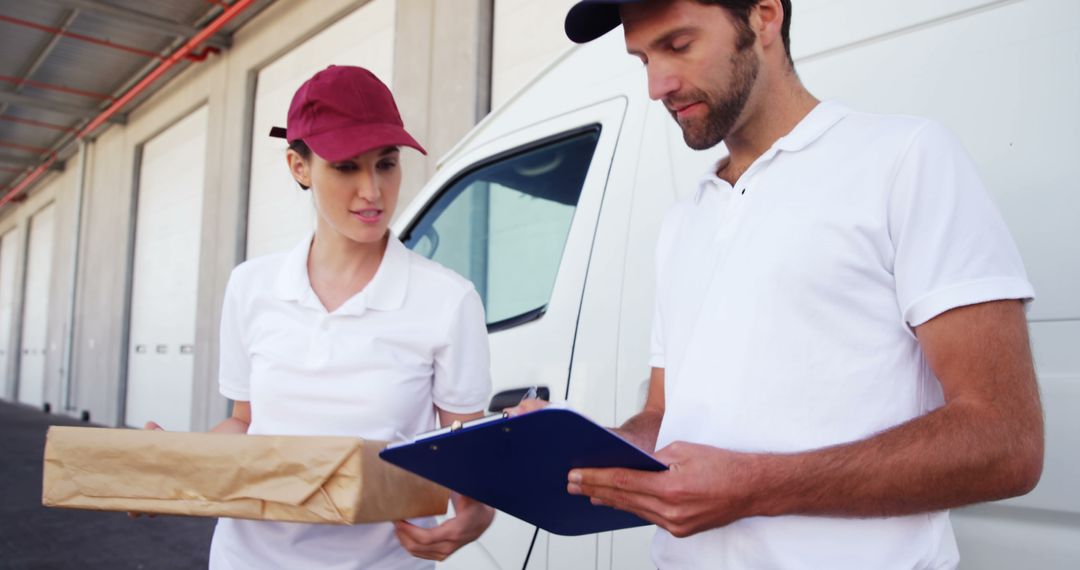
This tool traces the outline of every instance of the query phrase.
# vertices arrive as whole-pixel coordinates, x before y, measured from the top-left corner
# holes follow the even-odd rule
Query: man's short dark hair
[[[750,12],[762,0],[695,0],[700,3],[708,5],[718,5],[729,11],[735,17],[736,22],[748,29]],[[784,13],[784,18],[781,29],[781,35],[785,51],[789,62],[793,62],[790,47],[791,0],[780,0]]]

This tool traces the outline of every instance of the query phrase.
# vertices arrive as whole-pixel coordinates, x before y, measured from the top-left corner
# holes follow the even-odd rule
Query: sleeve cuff
[[[236,401],[250,401],[250,396],[249,391],[235,388],[221,383],[219,386],[219,393],[227,398]]]
[[[1034,299],[1034,289],[1027,280],[1015,277],[1002,277],[971,281],[942,288],[922,296],[908,305],[903,312],[904,319],[912,328],[921,325],[940,314],[951,309],[963,306],[998,300],[1014,299],[1029,300]]]
[[[434,401],[434,405],[438,408],[444,411],[457,414],[468,414],[486,411],[487,405],[487,401],[481,401],[477,403],[461,405],[462,404],[454,404],[435,398]]]

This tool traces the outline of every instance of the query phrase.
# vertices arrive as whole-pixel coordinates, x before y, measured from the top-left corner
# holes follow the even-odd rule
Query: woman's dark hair
[[[750,32],[749,25],[749,18],[750,12],[761,0],[697,0],[703,4],[718,5],[728,10],[735,18],[736,22],[742,26],[740,32]],[[789,63],[793,62],[790,49],[790,29],[792,13],[791,0],[781,0],[781,4],[784,11],[784,19],[781,29],[782,40]],[[741,33],[740,43],[745,42],[746,33]]]
[[[305,160],[310,161],[312,153],[311,149],[306,144],[302,139],[296,139],[289,143],[289,149],[294,151],[298,154]],[[305,192],[310,187],[298,182],[298,184]]]

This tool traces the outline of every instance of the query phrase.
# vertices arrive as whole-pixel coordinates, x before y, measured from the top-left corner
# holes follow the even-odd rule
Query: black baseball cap
[[[564,27],[567,37],[575,43],[585,43],[600,37],[621,24],[619,9],[620,5],[639,2],[643,0],[581,0],[570,9],[566,17]]]
[[[621,24],[620,5],[639,3],[645,0],[581,0],[571,8],[567,14],[564,26],[565,32],[569,39],[577,43],[585,43],[600,37]],[[791,0],[780,0],[784,11],[784,35],[786,39],[790,24]]]

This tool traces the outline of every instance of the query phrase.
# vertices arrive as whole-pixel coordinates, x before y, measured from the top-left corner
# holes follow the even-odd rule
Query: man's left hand
[[[618,468],[594,469],[573,469],[568,476],[568,493],[588,496],[593,504],[603,505],[630,512],[665,529],[677,537],[685,537],[710,529],[724,526],[751,514],[753,467],[758,456],[697,444],[675,442],[656,453],[655,457],[670,468],[666,471],[652,472]]]
[[[402,546],[414,556],[419,558],[438,561],[444,560],[464,545],[477,539],[490,525],[494,516],[494,509],[475,500],[456,493],[451,493],[451,500],[454,507],[455,516],[430,529],[417,526],[405,521],[394,521],[395,532]]]

